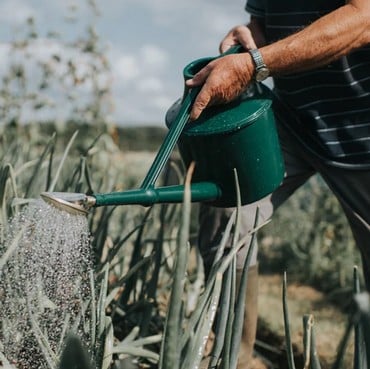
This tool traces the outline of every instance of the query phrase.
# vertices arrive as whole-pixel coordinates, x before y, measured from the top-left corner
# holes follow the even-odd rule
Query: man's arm
[[[316,68],[327,64],[354,50],[370,43],[370,0],[351,0],[345,5],[326,15],[300,31],[275,43],[259,48],[262,56],[272,75],[276,75],[292,73]],[[191,119],[196,119],[208,105],[217,103],[230,101],[243,92],[252,80],[254,72],[254,65],[249,53],[240,53],[242,54],[229,55],[211,62],[191,79],[187,83],[188,87],[203,86],[194,103],[191,114]]]
[[[307,70],[326,65],[356,49],[366,45],[370,43],[370,0],[353,0],[344,6],[326,15],[305,28],[301,31],[273,44],[264,47],[260,49],[265,62],[273,75],[289,73]]]

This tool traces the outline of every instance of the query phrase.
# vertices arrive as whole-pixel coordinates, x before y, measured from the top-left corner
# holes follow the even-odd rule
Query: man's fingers
[[[221,54],[226,52],[226,51],[230,49],[230,47],[237,45],[239,43],[234,42],[233,44],[232,41],[228,40],[223,40],[225,41],[222,41],[220,45],[219,50]]]
[[[203,111],[209,104],[210,100],[210,95],[205,93],[201,90],[197,96],[195,100],[191,109],[190,118],[191,121],[198,119],[200,115]]]
[[[247,50],[256,49],[257,47],[253,38],[249,32],[244,32],[242,33],[241,33],[239,38],[240,42]]]
[[[206,80],[207,79],[210,72],[206,66],[193,76],[194,77],[186,81],[186,85],[191,88],[192,87],[196,87],[202,85]]]

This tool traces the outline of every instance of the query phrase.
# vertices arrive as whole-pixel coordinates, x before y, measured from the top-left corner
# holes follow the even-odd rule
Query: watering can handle
[[[233,45],[227,50],[223,53],[216,57],[217,58],[222,57],[226,55],[240,53],[246,51],[242,45],[240,44],[235,44],[237,45]]]
[[[190,109],[196,97],[200,90],[200,87],[190,89],[184,97],[182,104],[175,121],[171,126],[149,170],[141,185],[141,189],[148,189],[153,187],[176,144],[185,126],[189,119],[190,113]],[[214,58],[215,59],[226,55],[240,52],[244,50],[241,45],[236,45],[231,47],[224,53]]]
[[[167,161],[172,151],[175,146],[186,123],[188,122],[190,114],[190,108],[194,101],[199,91],[199,88],[196,88],[189,91],[182,104],[176,120],[171,126],[164,140],[141,186],[142,189],[147,189],[154,186],[155,182]]]

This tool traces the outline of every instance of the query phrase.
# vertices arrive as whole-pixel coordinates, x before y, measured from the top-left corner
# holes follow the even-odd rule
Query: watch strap
[[[263,58],[259,50],[257,49],[250,49],[248,51],[252,57],[254,63],[256,67],[256,69],[258,69],[266,66],[264,62]]]
[[[257,82],[261,82],[269,76],[269,70],[266,65],[263,59],[261,52],[257,49],[250,49],[248,51],[251,56],[253,61],[255,65],[255,69],[254,78]]]

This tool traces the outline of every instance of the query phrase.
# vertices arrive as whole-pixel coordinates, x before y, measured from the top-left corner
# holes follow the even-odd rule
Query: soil
[[[297,368],[303,368],[303,315],[312,314],[314,318],[314,331],[317,351],[322,369],[330,368],[335,360],[340,342],[344,334],[347,318],[346,314],[336,305],[331,302],[326,295],[309,286],[288,282],[287,297],[290,322],[290,329]],[[282,275],[261,275],[259,285],[259,316],[256,349],[258,355],[267,363],[269,368],[283,369],[288,368],[286,357],[282,294]],[[353,368],[353,339],[347,348],[344,363],[345,368]]]

